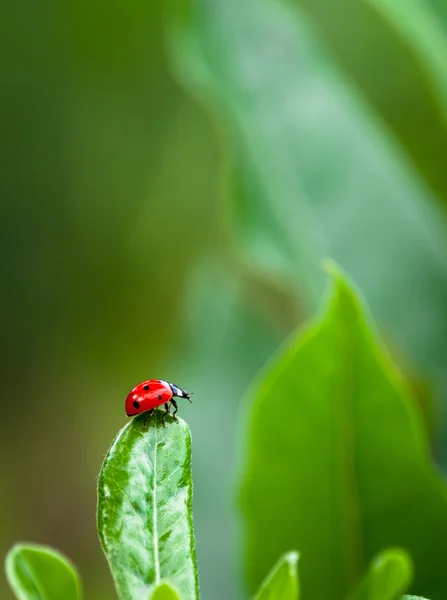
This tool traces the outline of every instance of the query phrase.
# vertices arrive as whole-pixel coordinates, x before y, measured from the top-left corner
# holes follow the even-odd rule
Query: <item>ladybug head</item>
[[[188,401],[192,403],[190,396],[194,393],[192,392],[187,392],[184,390],[175,385],[176,384],[169,383],[169,385],[171,389],[174,396],[182,398],[186,398]]]

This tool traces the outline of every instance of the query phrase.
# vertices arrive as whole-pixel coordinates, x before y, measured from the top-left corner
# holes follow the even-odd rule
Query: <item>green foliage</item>
[[[35,489],[47,491],[38,517],[29,515],[30,536],[68,538],[95,600],[110,599],[104,565],[92,531],[84,536],[84,502],[106,444],[122,420],[119,400],[139,377],[166,376],[194,390],[200,403],[186,413],[194,435],[196,494],[194,503],[203,596],[215,600],[241,600],[237,577],[233,576],[235,540],[241,539],[230,504],[235,468],[235,431],[240,398],[255,373],[290,332],[318,308],[325,279],[319,267],[321,256],[333,256],[355,278],[395,358],[442,403],[447,397],[447,243],[445,209],[447,205],[447,1],[433,0],[175,0],[178,9],[172,21],[167,2],[82,0],[69,5],[51,0],[5,3],[2,19],[4,93],[0,105],[3,204],[1,224],[4,319],[3,398],[20,398],[21,419],[4,419],[0,439],[4,468],[0,470],[0,510],[6,517],[0,534],[3,547],[27,525],[24,504]],[[258,547],[259,563],[252,590],[284,550],[298,549],[305,592],[318,574],[320,586],[336,572],[335,550],[327,557],[322,532],[344,545],[337,555],[350,572],[340,574],[352,594],[374,593],[398,567],[398,561],[375,562],[397,543],[415,555],[415,591],[438,594],[445,575],[435,576],[445,564],[444,492],[435,508],[431,503],[439,488],[428,465],[415,461],[416,440],[427,450],[413,406],[406,409],[414,420],[398,420],[379,376],[368,387],[384,417],[372,419],[366,432],[363,394],[358,415],[342,400],[339,412],[318,414],[317,426],[305,419],[305,402],[292,398],[302,409],[287,429],[305,430],[298,467],[292,451],[278,467],[277,497],[284,481],[293,492],[310,498],[286,513],[291,536],[302,521],[310,531],[309,512],[319,513],[304,546],[281,539],[282,531],[270,528],[278,547]],[[122,553],[139,562],[132,576],[144,580],[145,599],[153,593],[145,525],[138,529],[137,549],[127,526],[133,519],[126,514],[119,553],[114,544],[112,571],[124,588],[134,585]],[[303,385],[323,387],[329,365],[337,372],[332,379],[349,378],[340,362],[323,365],[316,384],[308,376],[298,388],[303,398],[314,397]],[[446,409],[433,427],[437,459],[447,458]],[[289,397],[269,395],[271,421],[287,410]],[[190,296],[192,311],[183,292],[190,273],[205,286]],[[165,23],[172,41],[170,49],[180,87],[173,79],[166,56]],[[352,458],[353,486],[347,471],[337,472],[339,452]],[[216,129],[225,143],[223,177],[219,168]],[[124,460],[120,479],[135,474]],[[359,565],[355,565],[352,543],[361,546]],[[318,366],[331,353],[325,347],[315,361]],[[191,561],[180,549],[177,568]],[[394,395],[407,405],[412,402],[403,391]],[[35,470],[51,455],[51,469]],[[267,493],[260,470],[260,502]],[[273,511],[273,521],[281,514],[279,501]],[[386,503],[375,496],[388,489]],[[91,405],[102,418],[92,420]],[[325,485],[331,492],[320,502]]]
[[[401,593],[406,590],[411,582],[412,576],[412,566],[411,561],[407,554],[401,550],[393,549],[388,549],[379,554],[372,562],[369,567],[360,584],[353,594],[350,595],[350,600],[395,600],[400,597]]]
[[[415,568],[414,588],[437,600],[447,596],[447,496],[444,484],[429,462],[427,445],[419,414],[404,385],[385,356],[371,331],[368,317],[356,294],[341,274],[332,266],[335,285],[330,304],[322,317],[290,342],[264,374],[253,393],[247,440],[248,461],[244,471],[241,501],[247,532],[245,569],[250,587],[255,588],[277,555],[289,547],[297,547],[302,557],[300,576],[304,596],[319,600],[344,597],[360,579],[367,565],[382,548],[398,545],[406,549],[413,559]]]
[[[299,586],[297,568],[297,564],[299,556],[297,552],[290,552],[282,556],[262,584],[254,600],[298,600],[299,596]]]
[[[230,139],[231,163],[236,165],[233,202],[229,211],[230,232],[251,266],[285,282],[301,296],[300,307],[309,313],[317,306],[324,284],[319,265],[321,257],[331,256],[342,264],[358,283],[373,312],[387,332],[416,363],[443,372],[447,353],[447,324],[445,306],[447,295],[447,251],[445,221],[440,219],[429,190],[417,180],[382,122],[378,122],[365,96],[359,94],[354,74],[347,70],[354,82],[345,75],[325,42],[329,23],[339,35],[338,45],[343,44],[346,16],[329,2],[286,2],[267,0],[225,1],[211,0],[205,4],[199,1],[189,20],[176,23],[173,48],[177,73],[186,87],[204,98]],[[361,60],[362,54],[353,42],[363,43],[363,32],[370,29],[369,17],[385,29],[388,43],[393,29],[366,2],[344,1],[350,7],[349,36],[362,32],[350,45],[350,60]],[[420,91],[418,73],[410,69],[417,60],[413,51],[403,77],[412,77],[405,93],[405,107],[410,109],[407,97],[423,96],[425,107],[433,104],[426,85]],[[372,69],[364,61],[358,68],[369,87],[375,87],[377,73],[383,78],[383,60]],[[437,135],[442,129],[438,113],[420,113],[430,120],[430,132]],[[393,94],[387,111],[396,121],[403,118],[401,102],[396,105]],[[438,152],[438,174],[443,167],[443,152]],[[395,33],[395,53],[403,46]],[[382,40],[374,39],[374,48],[381,49]],[[377,93],[386,93],[389,87],[379,87]],[[369,35],[378,35],[375,27]],[[425,291],[414,295],[414,289]]]
[[[192,484],[190,468],[191,456],[191,445],[189,429],[182,419],[177,423],[170,417],[166,419],[166,427],[162,426],[161,411],[157,410],[149,420],[148,429],[143,429],[147,414],[134,418],[116,437],[105,459],[99,478],[97,519],[100,538],[121,600],[135,600],[145,597],[163,580],[172,583],[186,599],[194,600],[198,599],[198,583],[191,512]]]
[[[446,398],[447,320],[447,255],[445,217],[437,211],[447,192],[443,150],[446,146],[445,109],[445,40],[429,3],[414,2],[342,0],[343,9],[327,0],[282,2],[266,0],[198,0],[187,18],[183,15],[175,24],[172,49],[176,71],[182,84],[209,110],[229,151],[227,161],[233,168],[226,208],[228,230],[237,253],[249,268],[279,286],[280,296],[292,298],[304,315],[312,313],[319,300],[323,283],[318,264],[322,255],[335,257],[356,280],[399,363],[408,371],[414,368],[442,388],[434,391],[440,399]],[[225,419],[221,405],[230,406],[215,365],[206,375],[220,418]],[[225,352],[204,340],[201,353],[220,358],[226,384],[241,381],[225,364]],[[246,347],[234,332],[224,341],[234,343],[234,364],[246,365]],[[277,555],[297,543],[292,542],[275,549],[260,568],[254,586]],[[212,590],[214,570],[206,563],[203,585]],[[383,548],[378,544],[369,550],[361,569]],[[215,293],[201,305],[207,308],[222,295]],[[213,523],[222,523],[222,512],[215,508]],[[185,373],[196,357],[186,358]],[[276,312],[282,314],[283,305],[277,301]],[[212,521],[210,508],[206,513],[207,524]],[[222,590],[222,599],[233,595]],[[299,548],[305,566],[306,554]]]
[[[341,67],[355,82],[402,144],[423,176],[441,199],[447,200],[447,177],[442,158],[447,151],[446,93],[442,80],[446,81],[447,41],[428,6],[421,2],[410,1],[400,6],[397,0],[343,0],[336,5],[324,0],[291,0],[294,5],[302,8],[304,13],[314,20],[322,37]],[[411,94],[413,102],[403,104],[393,102],[397,91]],[[341,26],[348,20],[356,25],[352,27]],[[401,17],[405,9],[405,20]]]
[[[81,600],[81,584],[76,570],[66,557],[48,547],[32,544],[21,544],[14,546],[8,553],[5,564],[7,579],[18,600]]]
[[[247,529],[247,575],[250,586],[263,579],[274,554],[293,542],[303,555],[300,586],[297,572],[298,552],[285,552],[258,589],[255,600],[299,600],[302,586],[304,599],[396,600],[410,587],[420,590],[433,600],[442,600],[447,589],[444,567],[447,557],[447,491],[429,461],[425,437],[417,407],[375,337],[367,312],[349,281],[332,263],[328,264],[335,286],[325,313],[284,347],[259,380],[249,412],[248,465],[243,475],[242,503]],[[169,416],[165,428],[159,409],[150,417],[143,413],[128,423],[115,438],[102,466],[98,488],[98,531],[121,600],[199,600],[192,520],[191,441],[188,425]],[[82,591],[75,571],[65,559],[47,548],[20,544],[11,550],[6,563],[8,579],[19,600],[79,600]],[[282,399],[286,415],[277,412],[278,399]],[[397,542],[403,549],[390,547]]]

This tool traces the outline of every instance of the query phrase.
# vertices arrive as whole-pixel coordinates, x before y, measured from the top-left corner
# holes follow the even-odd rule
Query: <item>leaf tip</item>
[[[327,273],[333,276],[334,276],[339,273],[339,269],[337,264],[333,259],[326,257],[321,260],[321,265],[323,270]]]
[[[373,561],[373,568],[378,570],[393,569],[399,570],[403,578],[409,581],[413,578],[413,566],[411,558],[407,551],[401,548],[388,548],[380,553]]]
[[[298,562],[300,556],[298,552],[294,550],[288,552],[283,555],[283,560],[289,563],[290,565],[295,566]]]
[[[331,304],[336,304],[340,303],[346,307],[351,307],[351,310],[355,310],[362,306],[362,296],[360,291],[348,273],[337,263],[331,259],[327,258],[322,261],[323,270],[332,278],[333,286],[331,296]]]
[[[337,288],[341,288],[352,293],[355,284],[345,270],[337,263],[332,259],[326,258],[322,260],[322,265],[323,269],[332,279]]]

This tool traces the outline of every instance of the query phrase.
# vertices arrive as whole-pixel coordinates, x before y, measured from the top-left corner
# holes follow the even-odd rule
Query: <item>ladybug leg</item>
[[[177,423],[178,421],[176,414],[178,410],[178,406],[176,401],[175,401],[173,397],[171,400],[172,405],[176,408],[175,409],[172,416]]]
[[[166,412],[162,413],[162,421],[164,428],[165,426],[165,421],[166,415],[170,414],[170,408],[168,403],[165,403],[165,411]]]
[[[145,421],[143,425],[143,430],[146,430],[149,420],[152,415],[154,411],[153,409],[149,411],[148,410],[147,415]]]

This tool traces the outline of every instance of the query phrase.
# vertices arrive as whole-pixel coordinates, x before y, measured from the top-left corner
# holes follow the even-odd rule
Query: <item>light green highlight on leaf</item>
[[[162,583],[155,589],[150,597],[150,600],[181,600],[176,592],[170,585],[166,583]]]
[[[6,558],[5,565],[7,579],[18,600],[80,600],[82,596],[80,580],[76,568],[65,556],[49,547],[25,543],[19,543],[12,547]]]
[[[411,561],[407,553],[400,549],[387,549],[380,553],[372,562],[369,567],[360,584],[353,594],[350,595],[350,600],[397,600],[404,591],[407,590],[412,578],[413,573]]]
[[[282,556],[262,584],[254,600],[299,600],[299,586],[297,568],[297,564],[299,556],[297,552],[290,552]]]

